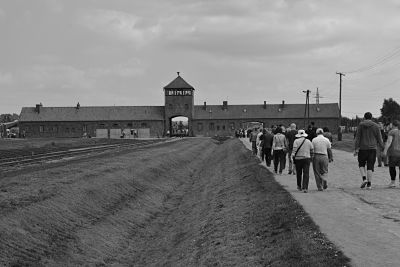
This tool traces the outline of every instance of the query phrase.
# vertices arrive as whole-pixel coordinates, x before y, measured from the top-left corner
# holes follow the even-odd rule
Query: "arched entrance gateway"
[[[171,135],[171,136],[184,134],[186,136],[193,136],[192,122],[194,115],[194,88],[189,84],[180,76],[178,71],[178,77],[166,86],[164,87],[165,97],[165,135]]]
[[[175,136],[180,137],[189,136],[189,121],[187,117],[182,116],[178,116],[178,117],[171,118],[169,134],[169,136]]]

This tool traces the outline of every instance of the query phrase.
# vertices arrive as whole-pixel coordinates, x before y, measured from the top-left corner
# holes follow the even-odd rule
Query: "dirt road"
[[[328,190],[323,192],[317,191],[313,172],[310,170],[310,190],[308,194],[297,191],[295,175],[288,175],[276,176],[276,180],[284,186],[301,204],[319,226],[322,232],[351,258],[354,266],[400,266],[400,187],[392,189],[388,187],[390,179],[387,167],[376,167],[372,184],[374,188],[370,191],[360,189],[361,179],[359,173],[357,159],[351,153],[338,150],[334,150],[334,161],[329,167]],[[246,139],[241,139],[249,150],[251,145]]]
[[[193,138],[143,149],[56,164],[45,165],[37,168],[6,175],[0,178],[0,265],[21,266],[219,266],[269,266],[297,265],[308,266],[318,264],[327,266],[348,262],[325,238],[316,232],[316,227],[295,201],[272,178],[268,171],[260,167],[256,159],[235,139],[222,142],[207,138]]]

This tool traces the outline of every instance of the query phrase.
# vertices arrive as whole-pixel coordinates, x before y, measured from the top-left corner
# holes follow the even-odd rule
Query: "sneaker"
[[[389,185],[388,186],[389,188],[393,188],[396,187],[395,182],[396,181],[391,181]]]
[[[378,164],[378,167],[382,167],[382,165],[380,164]]]
[[[371,190],[372,189],[371,184],[371,182],[367,182],[367,190]]]
[[[303,192],[306,193],[309,191],[306,189],[304,189]]]
[[[361,189],[365,188],[366,184],[367,186],[367,182],[368,181],[364,180],[361,185],[360,188],[363,188]]]
[[[327,189],[329,187],[327,185],[327,181],[325,180],[323,180],[323,189]]]
[[[289,171],[288,173],[289,175],[292,174],[292,171]]]
[[[322,188],[318,188],[318,191],[323,191],[323,189]]]

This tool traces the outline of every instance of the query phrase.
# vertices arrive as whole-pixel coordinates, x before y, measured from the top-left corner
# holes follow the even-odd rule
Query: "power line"
[[[367,71],[372,70],[390,61],[396,57],[400,54],[400,47],[397,47],[392,51],[385,55],[377,59],[375,63],[349,71],[344,72],[347,74],[363,72]]]

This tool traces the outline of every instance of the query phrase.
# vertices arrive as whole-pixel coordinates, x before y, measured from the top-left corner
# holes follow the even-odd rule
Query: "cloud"
[[[14,79],[13,75],[9,72],[0,72],[0,84],[7,85],[13,83]]]
[[[106,35],[112,38],[116,38],[134,43],[137,47],[141,47],[158,35],[159,29],[159,24],[149,24],[149,21],[139,16],[124,12],[112,10],[107,10],[97,9],[99,10],[85,12],[80,15],[80,23],[90,30],[97,33]]]

